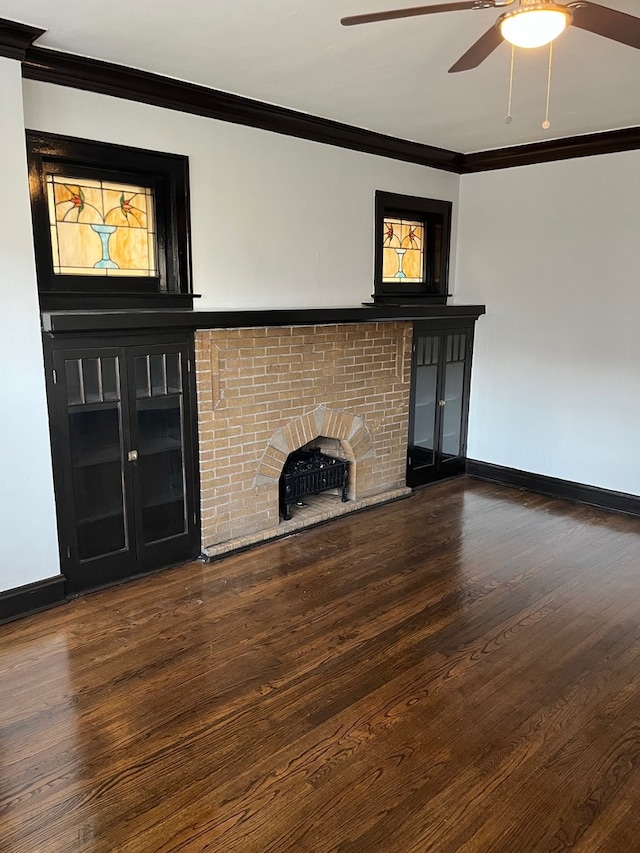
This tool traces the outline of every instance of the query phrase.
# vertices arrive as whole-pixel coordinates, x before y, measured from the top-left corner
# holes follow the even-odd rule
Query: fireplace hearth
[[[285,522],[291,519],[290,506],[295,503],[303,507],[303,498],[309,495],[317,495],[330,489],[340,489],[342,502],[348,502],[348,462],[321,452],[320,448],[313,448],[306,450],[302,449],[289,454],[279,481],[280,514]]]
[[[412,326],[410,322],[366,323],[332,325],[200,330],[196,335],[196,354],[200,458],[202,545],[204,556],[212,558],[371,506],[411,494],[405,483],[411,358]],[[289,455],[314,449],[336,459],[348,482],[321,479],[329,476],[323,468],[316,482],[303,480],[307,506],[296,508],[293,494],[281,496],[280,481]]]

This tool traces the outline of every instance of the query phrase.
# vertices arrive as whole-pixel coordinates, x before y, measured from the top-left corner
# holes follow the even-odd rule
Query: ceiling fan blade
[[[640,19],[625,13],[584,0],[575,4],[571,3],[567,4],[573,13],[573,25],[596,34],[635,48],[640,49]]]
[[[476,67],[484,61],[503,41],[503,37],[496,26],[492,26],[488,31],[484,33],[454,65],[449,69],[449,73],[453,73],[472,69]]]
[[[340,23],[345,26],[403,18],[407,17],[427,15],[443,12],[456,11],[480,8],[491,8],[495,6],[495,0],[459,0],[459,2],[452,2],[394,10],[351,16],[342,18]]]

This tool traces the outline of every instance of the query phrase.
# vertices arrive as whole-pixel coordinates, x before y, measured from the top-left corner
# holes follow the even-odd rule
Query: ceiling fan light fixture
[[[572,18],[571,11],[567,7],[545,2],[523,4],[520,8],[502,15],[498,22],[500,33],[505,40],[518,47],[529,48],[539,47],[549,43],[559,36],[570,23]]]

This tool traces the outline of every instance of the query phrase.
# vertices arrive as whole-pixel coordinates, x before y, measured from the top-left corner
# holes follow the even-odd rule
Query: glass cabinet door
[[[426,324],[424,328],[414,325],[414,336],[407,477],[407,485],[414,487],[465,471],[466,434],[473,334],[473,326],[446,327],[442,325],[434,327]]]
[[[443,457],[448,458],[460,456],[462,452],[463,432],[463,398],[465,386],[465,371],[467,344],[467,335],[463,332],[446,335],[444,339],[444,370],[442,411],[442,441],[441,445]]]
[[[413,397],[413,420],[410,441],[411,452],[422,465],[432,465],[435,461],[436,444],[438,369],[440,342],[440,337],[436,335],[421,335],[416,336],[414,353],[415,367]]]
[[[122,404],[120,384],[120,363],[117,355],[100,355],[75,358],[70,355],[58,361],[58,369],[63,371],[65,384],[68,434],[71,460],[70,484],[75,511],[73,521],[78,562],[82,562],[126,550],[128,546],[127,520],[122,451]]]
[[[45,345],[61,566],[70,592],[81,592],[189,559],[198,554],[199,544],[195,442],[195,409],[190,362],[194,350],[191,334],[175,332],[150,336],[113,337],[113,344],[103,343],[103,338],[74,338]]]
[[[185,466],[184,425],[183,352],[177,351],[146,352],[134,356],[135,398],[135,415],[137,472],[141,511],[140,521],[142,542],[145,546],[183,535],[187,532],[187,500]]]

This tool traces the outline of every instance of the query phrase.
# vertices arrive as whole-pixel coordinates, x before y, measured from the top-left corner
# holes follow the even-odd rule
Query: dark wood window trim
[[[409,196],[381,191],[377,191],[375,197],[375,212],[374,291],[373,298],[375,304],[445,304],[447,299],[452,209],[452,203],[448,201]],[[383,281],[383,225],[385,217],[389,215],[418,220],[424,224],[426,237],[425,268],[425,283],[391,283]]]
[[[187,157],[32,131],[27,131],[27,142],[35,254],[41,310],[126,308],[192,308],[189,213],[189,178]],[[158,275],[152,277],[120,276],[116,278],[74,275],[55,275],[53,265],[46,191],[46,175],[67,171],[80,178],[106,179],[153,188],[157,231]]]

